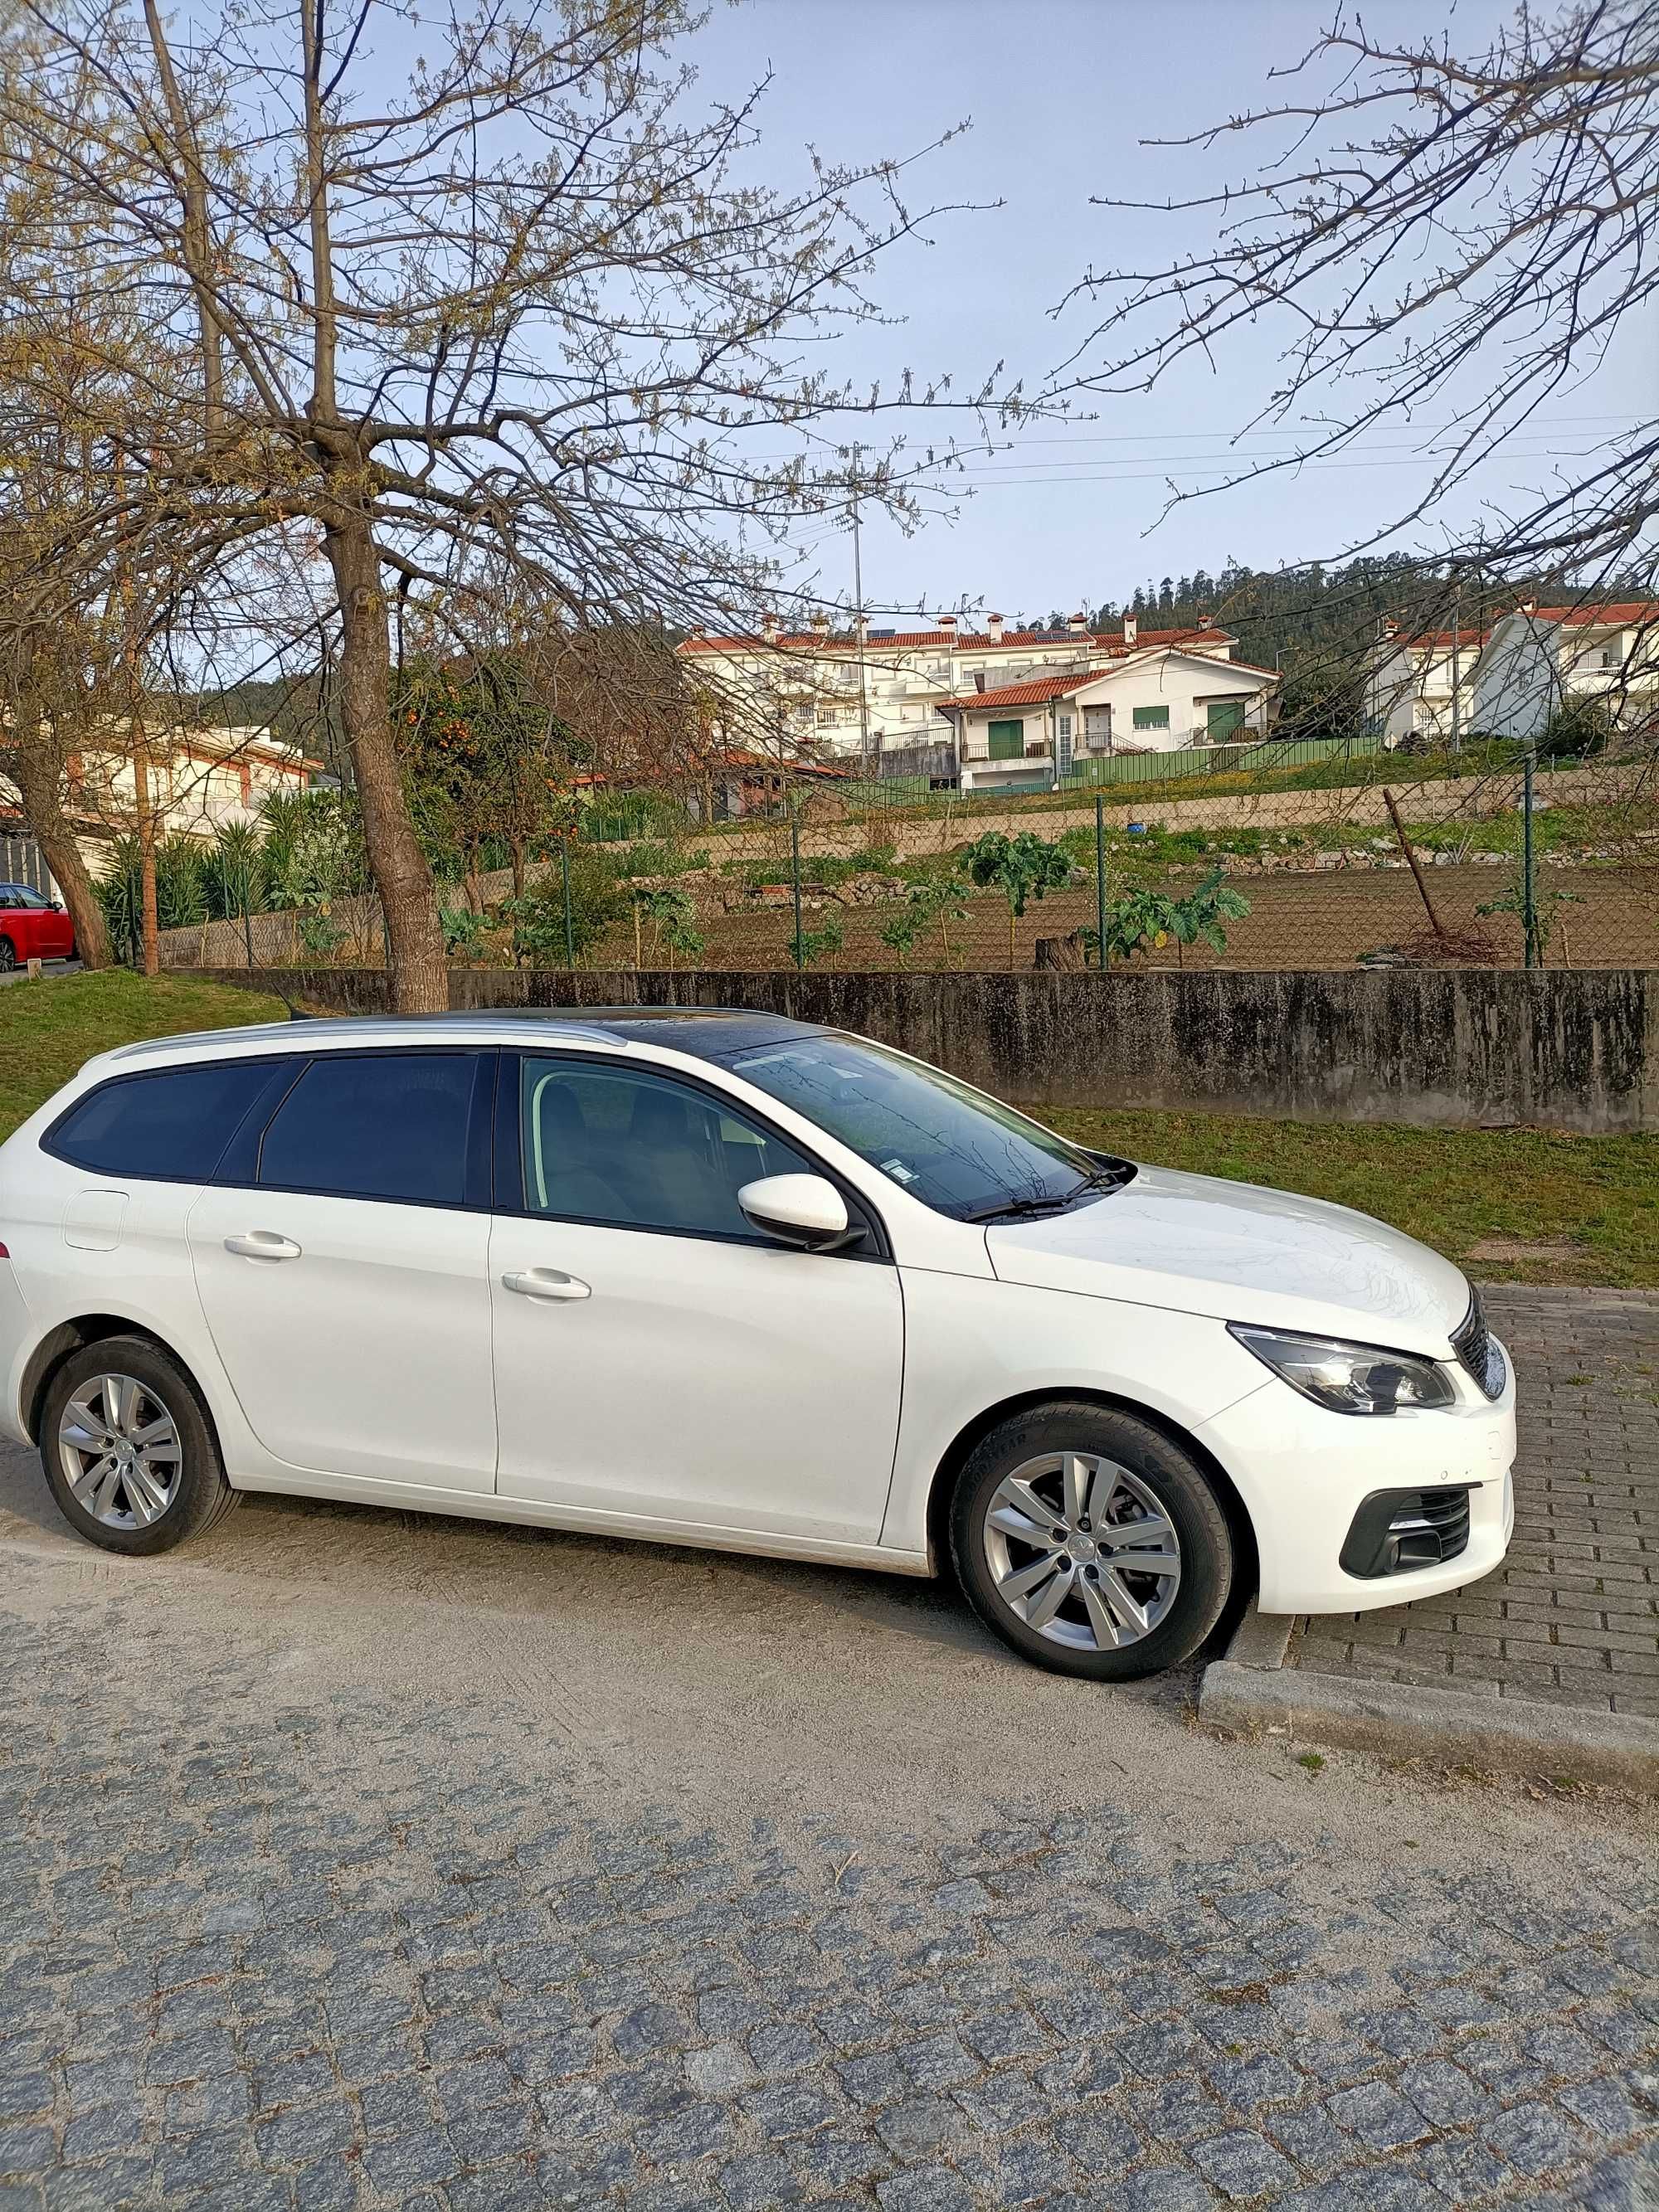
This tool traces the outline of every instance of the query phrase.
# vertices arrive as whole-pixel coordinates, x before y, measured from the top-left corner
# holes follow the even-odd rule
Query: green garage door
[[[994,760],[1023,759],[1024,756],[1024,720],[993,720],[988,726],[988,757]]]
[[[1231,742],[1243,728],[1245,708],[1243,699],[1231,700],[1212,700],[1207,706],[1206,737],[1211,744]]]

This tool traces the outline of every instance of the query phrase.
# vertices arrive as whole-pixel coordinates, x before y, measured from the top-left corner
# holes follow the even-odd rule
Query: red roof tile
[[[1062,673],[1010,686],[963,694],[936,703],[936,710],[944,713],[968,709],[1043,704],[1086,687],[1108,672],[1099,666],[1083,672]]]
[[[952,646],[959,652],[1051,649],[1068,641],[1058,633],[1008,629],[997,640],[986,634],[932,630],[902,631],[889,636],[871,636],[866,647],[878,659],[884,652]],[[848,635],[811,631],[781,634],[770,641],[756,634],[691,637],[681,642],[675,650],[681,654],[771,649],[782,653],[822,650],[844,657],[855,650],[855,640]],[[1121,632],[1075,634],[1072,641],[1085,650],[1115,652],[1199,641],[1225,645],[1234,641],[1231,633],[1213,625],[1155,630],[1140,629],[1133,648],[1126,647]]]
[[[1571,626],[1630,627],[1659,623],[1659,602],[1632,601],[1559,606],[1534,606],[1530,611],[1535,621]]]

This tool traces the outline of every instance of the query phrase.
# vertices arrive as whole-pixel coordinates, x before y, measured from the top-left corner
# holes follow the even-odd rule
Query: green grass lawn
[[[180,980],[148,981],[125,969],[23,980],[0,988],[0,1139],[8,1134],[92,1056],[114,1046],[152,1036],[284,1019],[288,1010],[281,1000],[236,989]]]
[[[1356,1207],[1443,1251],[1473,1275],[1488,1279],[1638,1287],[1659,1287],[1659,1141],[1643,1136],[1584,1137],[1524,1129],[1434,1130],[1375,1124],[1313,1124],[1197,1113],[1097,1113],[1054,1108],[1039,1116],[1083,1143],[1150,1163],[1284,1188]]]
[[[1659,1142],[1646,1137],[1581,1137],[1526,1130],[1438,1131],[1370,1124],[1311,1124],[1194,1113],[1099,1113],[1054,1108],[1040,1116],[1080,1141],[1149,1162],[1285,1188],[1356,1206],[1441,1249],[1473,1273],[1488,1279],[1659,1288]],[[283,1019],[283,1002],[250,992],[180,980],[149,981],[120,970],[21,982],[0,989],[0,1138],[9,1132],[95,1053],[148,1036]]]

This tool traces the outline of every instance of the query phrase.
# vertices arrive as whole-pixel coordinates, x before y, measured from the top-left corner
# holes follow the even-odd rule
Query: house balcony
[[[1022,754],[1009,756],[992,756],[988,749],[969,744],[963,750],[963,763],[981,774],[1003,771],[1019,773],[1034,765],[1046,764],[1052,760],[1052,746],[1046,741],[1028,741]]]

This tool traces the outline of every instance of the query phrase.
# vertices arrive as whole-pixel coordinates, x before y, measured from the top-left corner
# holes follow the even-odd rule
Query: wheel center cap
[[[1097,1554],[1097,1545],[1091,1537],[1074,1533],[1070,1540],[1068,1547],[1074,1557],[1079,1559],[1092,1559]]]

